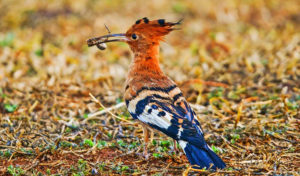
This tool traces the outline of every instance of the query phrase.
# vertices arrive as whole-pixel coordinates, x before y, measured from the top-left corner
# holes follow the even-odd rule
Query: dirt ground
[[[0,2],[0,171],[0,175],[194,175],[299,175],[300,157],[299,143],[300,101],[300,0],[255,0],[251,1],[227,0],[222,1],[212,0],[169,1],[165,0],[143,1],[120,0],[110,1],[83,0],[39,1],[29,0],[23,1],[5,0]],[[227,168],[213,173],[206,170],[192,171],[181,149],[175,152],[173,140],[154,130],[148,149],[150,156],[147,160],[143,155],[144,145],[141,124],[131,118],[124,105],[123,97],[124,83],[129,65],[133,56],[128,46],[123,43],[111,43],[106,50],[101,51],[95,47],[90,48],[85,44],[88,38],[107,34],[104,24],[114,33],[123,33],[138,19],[145,17],[156,19],[163,18],[169,21],[176,21],[184,17],[181,29],[173,32],[165,38],[165,42],[161,43],[161,66],[165,73],[176,82],[195,111],[204,130],[206,140],[213,149],[227,164]]]

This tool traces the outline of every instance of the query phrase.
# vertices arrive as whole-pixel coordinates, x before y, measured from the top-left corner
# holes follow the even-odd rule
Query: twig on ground
[[[124,106],[126,104],[123,102],[118,104],[112,107],[108,108],[107,108],[98,100],[90,93],[89,94],[94,102],[95,102],[101,106],[104,110],[100,111],[97,112],[90,115],[89,116],[88,118],[82,121],[82,123],[86,123],[89,120],[95,119],[95,116],[100,115],[106,113],[108,113],[114,117],[122,121],[132,124],[134,124],[134,123],[125,119],[119,117],[112,113],[111,110],[117,109]]]

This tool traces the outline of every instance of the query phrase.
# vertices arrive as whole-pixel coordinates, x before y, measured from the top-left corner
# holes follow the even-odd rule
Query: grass
[[[151,1],[67,1],[34,1],[18,2],[7,0],[1,2],[0,13],[0,175],[144,175],[177,175],[200,172],[209,175],[227,174],[232,175],[299,175],[299,161],[300,61],[299,49],[300,37],[299,13],[300,9],[299,1],[262,0],[244,1],[233,0],[219,1],[171,1],[165,0],[155,3]],[[172,32],[161,45],[161,65],[165,73],[174,79],[197,114],[205,133],[205,138],[212,148],[228,164],[225,170],[212,173],[206,170],[192,171],[184,154],[177,144],[178,152],[174,152],[174,145],[171,139],[155,131],[148,149],[150,154],[148,161],[142,156],[144,145],[141,125],[131,118],[124,105],[123,98],[124,83],[132,55],[127,45],[119,43],[109,44],[105,51],[87,47],[86,39],[108,33],[103,25],[108,25],[113,34],[125,32],[136,20],[145,16],[151,19],[165,18],[169,21],[176,21],[184,16],[184,21],[180,30]],[[89,93],[95,96],[99,102],[95,102]]]

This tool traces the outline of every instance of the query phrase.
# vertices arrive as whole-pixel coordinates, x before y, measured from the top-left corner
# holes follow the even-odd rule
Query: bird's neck
[[[159,65],[159,45],[153,45],[137,50],[133,50],[134,54],[134,58],[132,63],[129,69],[129,75],[130,77],[139,76],[143,76],[141,77],[148,76],[155,76],[164,75]]]

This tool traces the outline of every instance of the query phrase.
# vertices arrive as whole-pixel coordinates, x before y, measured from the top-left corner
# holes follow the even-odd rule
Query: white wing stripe
[[[149,105],[147,105],[144,110],[142,114],[138,116],[138,119],[145,123],[155,125],[163,129],[168,129],[171,125],[171,118],[169,113],[166,113],[166,115],[162,117],[159,117],[158,114],[161,111],[158,109],[152,109],[152,111],[149,115],[148,110],[152,107]]]

